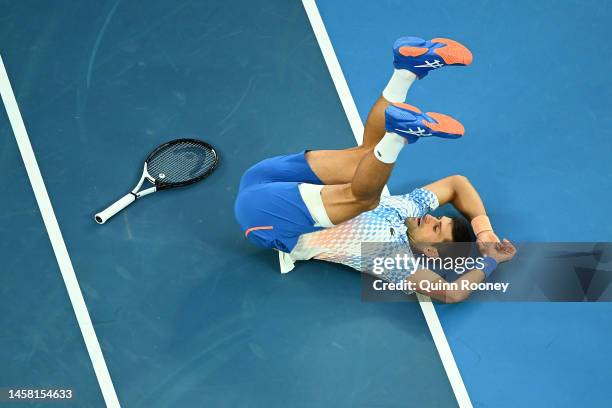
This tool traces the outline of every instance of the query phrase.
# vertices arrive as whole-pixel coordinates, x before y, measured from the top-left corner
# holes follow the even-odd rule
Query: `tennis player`
[[[472,63],[472,54],[464,45],[450,39],[438,38],[428,41],[414,37],[401,37],[393,44],[394,70],[389,82],[368,115],[362,145],[344,150],[308,151],[266,159],[248,169],[242,177],[235,205],[235,215],[247,238],[256,245],[280,251],[281,271],[285,273],[293,269],[294,261],[316,259],[344,264],[366,273],[362,252],[362,243],[384,243],[389,248],[400,248],[404,251],[419,252],[428,257],[440,257],[441,243],[470,241],[469,220],[484,259],[480,268],[464,272],[458,280],[477,284],[483,281],[493,272],[498,263],[510,260],[517,251],[508,240],[500,241],[494,232],[478,193],[466,177],[455,174],[403,195],[381,196],[399,154],[406,147],[426,137],[457,139],[464,135],[464,128],[460,122],[444,114],[423,111],[405,102],[409,88],[416,79],[423,79],[429,72],[449,65],[464,66]],[[415,282],[416,290],[444,302],[453,303],[467,299],[471,289],[459,289],[421,290],[419,282],[445,283],[443,277],[429,269],[422,268],[417,270],[402,269],[384,273],[381,278],[394,283],[405,281]],[[464,217],[433,217],[429,212],[444,204],[452,204]],[[453,285],[429,285],[433,287],[446,288]]]

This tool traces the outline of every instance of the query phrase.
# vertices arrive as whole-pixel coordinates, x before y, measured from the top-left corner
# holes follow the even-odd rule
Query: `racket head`
[[[215,170],[219,163],[219,155],[212,145],[201,140],[184,138],[182,139],[177,139],[164,143],[152,151],[145,161],[147,177],[150,182],[154,183],[158,190],[184,186],[203,180]]]

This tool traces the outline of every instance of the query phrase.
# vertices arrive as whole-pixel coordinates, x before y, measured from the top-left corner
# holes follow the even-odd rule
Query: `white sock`
[[[404,137],[400,136],[395,133],[387,132],[385,135],[375,147],[374,152],[375,157],[380,161],[388,164],[395,163],[400,152],[405,145],[407,141]]]
[[[392,103],[403,102],[406,100],[407,94],[410,87],[416,78],[417,78],[415,74],[407,70],[401,69],[395,69],[392,76],[389,81],[382,94],[385,99]]]

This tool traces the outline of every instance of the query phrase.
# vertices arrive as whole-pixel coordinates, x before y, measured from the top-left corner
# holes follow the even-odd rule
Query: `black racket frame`
[[[190,180],[181,182],[171,183],[161,181],[156,178],[148,179],[152,181],[158,191],[161,190],[190,185],[202,180],[209,176],[218,166],[220,160],[218,152],[213,146],[206,142],[196,139],[186,138],[182,138],[169,141],[157,147],[149,154],[145,160],[148,166],[149,161],[154,157],[157,152],[169,146],[185,142],[191,143],[203,146],[211,150],[215,157],[215,160],[213,164],[206,172],[199,176]]]

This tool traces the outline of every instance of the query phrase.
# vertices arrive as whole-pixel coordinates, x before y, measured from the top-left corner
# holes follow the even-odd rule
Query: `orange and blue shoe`
[[[411,71],[420,79],[426,76],[429,71],[440,68],[446,65],[454,65],[465,66],[471,64],[473,57],[471,52],[468,48],[456,41],[444,38],[437,38],[427,41],[417,37],[401,37],[395,41],[393,46],[394,60],[394,65],[396,69],[405,69]]]
[[[423,113],[419,108],[405,103],[393,103],[386,108],[385,113],[385,127],[387,132],[392,132],[406,138],[409,143],[413,143],[424,137],[438,137],[450,139],[455,139],[463,136],[465,131],[463,125],[458,121],[450,116],[438,113],[432,112]]]

